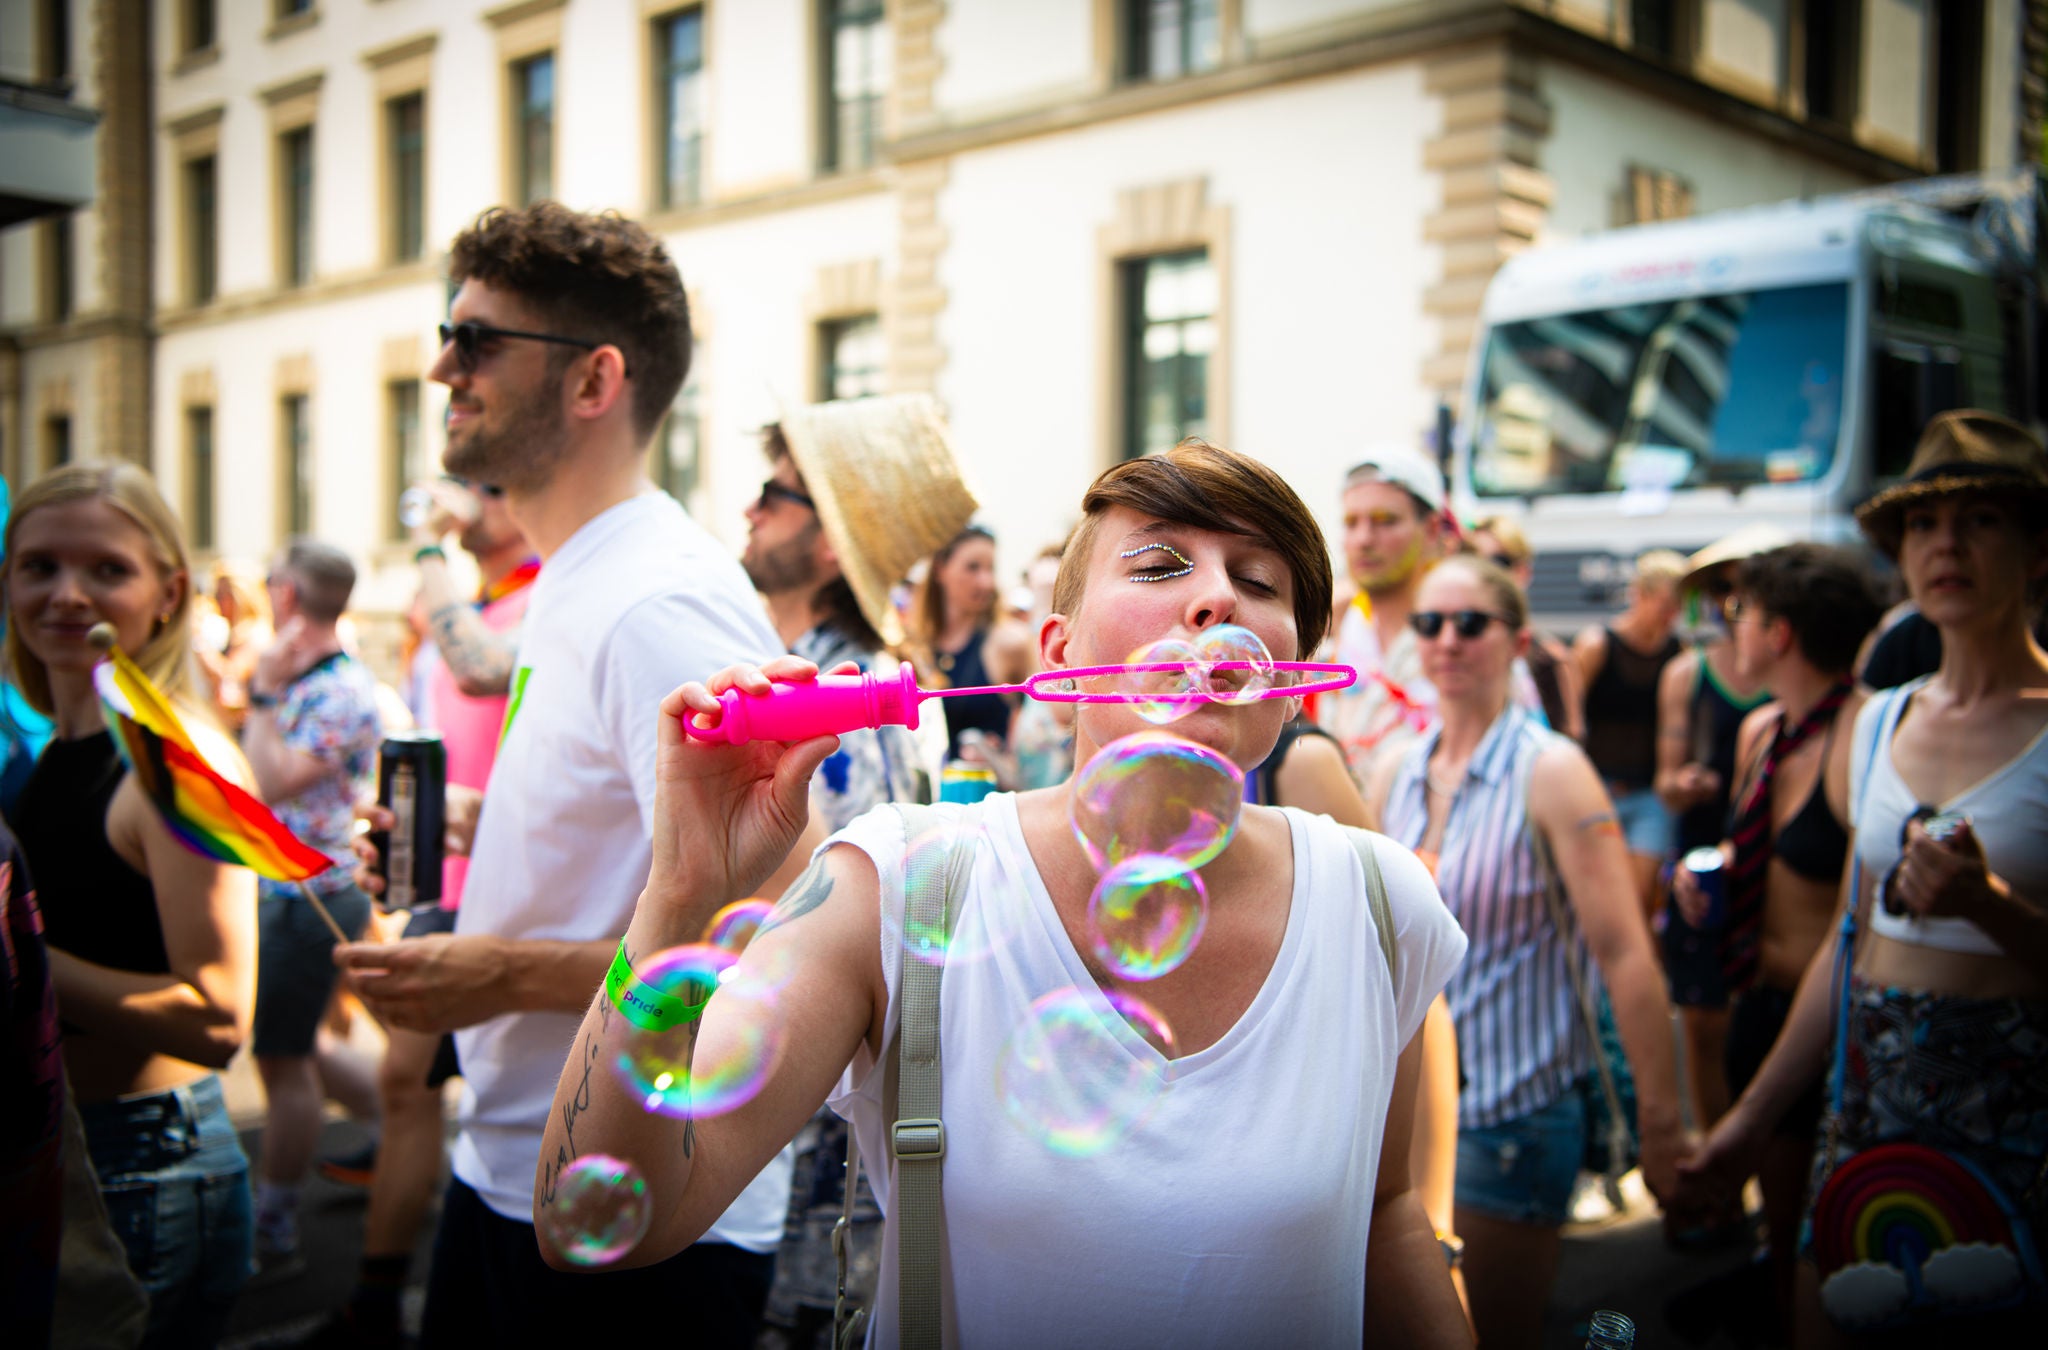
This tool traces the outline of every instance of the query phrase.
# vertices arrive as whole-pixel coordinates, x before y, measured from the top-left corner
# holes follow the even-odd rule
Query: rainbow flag
[[[175,837],[195,853],[230,864],[246,866],[269,879],[289,884],[328,872],[334,862],[293,836],[259,799],[215,771],[196,749],[168,700],[124,653],[117,649],[93,671],[104,717],[125,761]]]

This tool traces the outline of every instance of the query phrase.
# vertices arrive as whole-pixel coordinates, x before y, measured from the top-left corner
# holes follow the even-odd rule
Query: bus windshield
[[[1690,487],[1809,482],[1827,473],[1840,427],[1847,342],[1848,284],[1835,282],[1613,307],[1501,324],[1488,337],[1472,443],[1471,482],[1476,495],[1526,497],[1628,490],[1665,491]]]

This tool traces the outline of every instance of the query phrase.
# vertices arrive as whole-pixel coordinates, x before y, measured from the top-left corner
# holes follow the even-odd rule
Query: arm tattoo
[[[1574,829],[1595,832],[1620,834],[1620,827],[1615,815],[1610,812],[1597,812],[1581,819],[1574,824]]]
[[[507,693],[516,661],[517,637],[492,632],[470,605],[451,602],[430,614],[429,623],[443,660],[459,680],[477,690],[478,697]]]
[[[834,882],[822,859],[815,859],[776,905],[762,926],[761,933],[788,924],[820,907],[832,892]]]
[[[599,1038],[594,1034],[586,1034],[581,1048],[582,1072],[577,1089],[571,1100],[563,1104],[560,1112],[565,1140],[558,1147],[555,1159],[548,1163],[544,1174],[541,1195],[542,1204],[552,1204],[555,1198],[557,1183],[561,1175],[578,1156],[574,1138],[574,1129],[581,1116],[591,1106],[593,1069],[601,1053]]]

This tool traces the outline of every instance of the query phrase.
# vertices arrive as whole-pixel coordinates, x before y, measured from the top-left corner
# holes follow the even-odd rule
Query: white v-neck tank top
[[[1399,988],[1391,982],[1364,892],[1363,872],[1347,834],[1325,818],[1287,810],[1296,868],[1286,933],[1269,976],[1235,1026],[1204,1051],[1169,1062],[1135,1035],[1105,1002],[1067,935],[1025,847],[1012,796],[991,796],[959,915],[940,1002],[944,1123],[943,1238],[945,1344],[950,1347],[1357,1346],[1361,1332],[1372,1197],[1397,1059],[1465,950],[1465,939],[1414,855],[1385,839],[1376,840],[1400,951]],[[997,1073],[1007,1042],[1039,997],[1073,987],[1158,1090],[1148,1112],[1104,1149],[1059,1152],[1016,1123],[997,1093]],[[882,880],[882,961],[889,985],[888,1035],[895,1035],[905,844],[899,815],[883,807],[833,837],[870,855]],[[863,1048],[834,1093],[830,1105],[852,1123],[881,1208],[891,1209],[884,1068]],[[897,1342],[895,1231],[887,1224],[870,1346]]]

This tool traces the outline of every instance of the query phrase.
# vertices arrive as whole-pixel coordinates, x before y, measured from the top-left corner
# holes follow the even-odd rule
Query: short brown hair
[[[1525,593],[1511,574],[1489,559],[1474,553],[1458,553],[1437,563],[1436,572],[1454,568],[1465,570],[1490,593],[1501,616],[1511,621],[1513,628],[1518,631],[1529,627],[1529,608]]]
[[[632,419],[637,435],[649,438],[673,402],[689,370],[692,343],[687,299],[678,270],[659,240],[639,224],[613,212],[582,214],[550,200],[518,210],[490,208],[453,241],[450,280],[457,285],[472,279],[513,293],[530,304],[559,335],[615,345],[622,352],[632,387]]]
[[[288,574],[296,591],[299,608],[314,623],[333,623],[347,610],[356,578],[356,569],[346,553],[334,546],[314,539],[298,537],[288,542],[281,561],[281,570]]]
[[[1849,673],[1864,639],[1882,617],[1884,608],[1866,570],[1844,550],[1811,543],[1797,543],[1748,557],[1738,565],[1735,589],[1759,605],[1766,615],[1786,619],[1802,654],[1818,670],[1831,676]]]
[[[1288,483],[1270,467],[1251,457],[1190,438],[1166,453],[1122,462],[1101,474],[1089,488],[1082,502],[1083,518],[1068,541],[1054,588],[1054,610],[1072,616],[1082,600],[1093,540],[1107,511],[1120,506],[1156,519],[1212,531],[1264,539],[1283,556],[1293,580],[1293,605],[1299,643],[1295,658],[1304,658],[1319,646],[1329,621],[1334,583],[1328,547],[1313,515]]]

